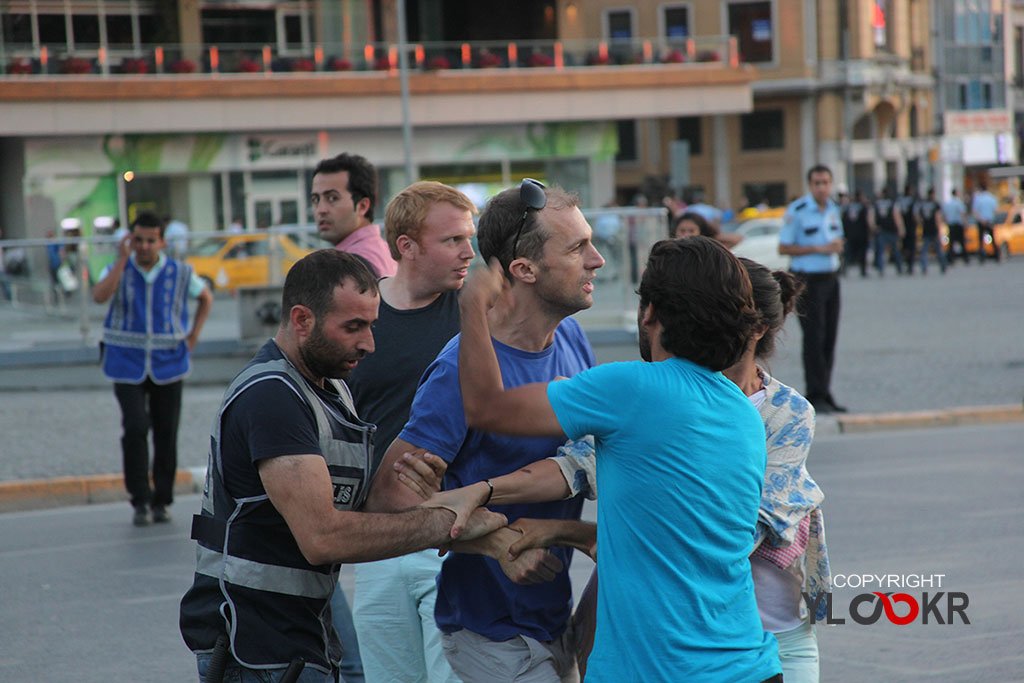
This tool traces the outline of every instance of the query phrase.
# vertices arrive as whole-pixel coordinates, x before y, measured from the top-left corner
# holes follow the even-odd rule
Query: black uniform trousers
[[[832,400],[830,388],[837,338],[840,309],[840,283],[836,273],[811,273],[795,272],[796,276],[805,284],[806,288],[801,298],[799,310],[803,335],[802,356],[805,374],[806,398],[813,402]]]
[[[142,384],[114,383],[114,391],[121,408],[123,433],[121,441],[125,484],[133,506],[149,505],[166,507],[173,502],[173,488],[177,467],[177,436],[180,418],[183,381],[179,380],[166,384],[157,384],[148,376]],[[153,433],[152,488],[150,482],[148,435],[151,428]]]

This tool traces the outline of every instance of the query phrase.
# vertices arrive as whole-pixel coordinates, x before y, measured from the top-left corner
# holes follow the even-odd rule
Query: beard
[[[651,344],[649,336],[645,328],[641,325],[638,329],[638,344],[640,355],[643,361],[651,362],[652,356]]]
[[[638,338],[638,346],[641,358],[646,362],[651,362],[652,357],[652,353],[650,337],[644,325],[643,318],[644,309],[640,307],[637,314]]]
[[[314,376],[318,377],[336,379],[347,379],[352,369],[346,363],[363,359],[367,353],[363,351],[350,350],[330,342],[323,333],[322,325],[318,323],[314,328],[308,340],[298,350],[300,357],[305,365]]]

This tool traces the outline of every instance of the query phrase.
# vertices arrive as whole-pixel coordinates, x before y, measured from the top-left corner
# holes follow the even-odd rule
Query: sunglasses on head
[[[524,211],[513,243],[512,254],[512,260],[517,259],[517,247],[530,209],[538,211],[545,207],[547,199],[544,185],[538,181],[530,178],[524,178],[521,183],[520,188],[520,202],[526,206]]]

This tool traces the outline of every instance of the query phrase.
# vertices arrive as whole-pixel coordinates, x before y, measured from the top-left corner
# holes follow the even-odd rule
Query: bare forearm
[[[592,555],[597,541],[597,524],[576,520],[520,518],[509,525],[511,529],[523,533],[523,537],[510,548],[510,552],[514,555],[531,548],[548,548],[552,546],[571,546]]]
[[[597,527],[595,523],[575,520],[567,520],[560,528],[560,532],[555,538],[551,545],[564,545],[571,546],[586,552],[596,543],[597,537]]]
[[[375,475],[366,501],[362,509],[368,512],[388,512],[412,508],[420,504],[422,499],[401,483],[395,468],[395,464],[404,453],[420,454],[426,450],[400,439],[396,438],[388,448]]]
[[[531,464],[509,474],[490,479],[491,484],[494,488],[489,504],[509,504],[547,502],[563,499],[572,493],[556,462],[550,459],[544,459]]]
[[[193,338],[198,339],[200,333],[209,315],[213,301],[213,296],[209,289],[204,289],[198,298],[191,332],[190,333]]]
[[[506,527],[476,539],[468,541],[455,541],[450,544],[450,549],[456,552],[482,554],[497,560],[506,558],[508,554],[508,548],[523,536],[520,533]]]
[[[92,294],[93,300],[97,303],[103,303],[110,299],[119,284],[125,268],[126,260],[117,259],[112,266],[110,270],[105,277],[98,282],[93,288]]]
[[[491,342],[486,310],[471,297],[464,297],[460,301],[461,331],[458,362],[460,370],[464,368],[472,371],[459,373],[460,383],[464,406],[470,407],[487,404],[499,398],[504,388],[499,363]]]
[[[381,560],[439,546],[448,541],[450,528],[455,518],[454,513],[441,508],[426,509],[417,508],[395,513],[367,513],[357,512],[343,513],[349,518],[328,533],[330,538],[323,538],[322,542],[332,547],[330,562],[348,563]]]

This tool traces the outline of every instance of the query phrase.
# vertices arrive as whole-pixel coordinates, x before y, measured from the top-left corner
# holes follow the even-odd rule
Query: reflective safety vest
[[[166,384],[182,378],[190,371],[190,354],[185,340],[189,327],[187,296],[192,273],[192,266],[168,258],[154,282],[146,282],[145,275],[132,260],[128,261],[114,294],[104,324],[102,365],[104,374],[114,381],[135,384],[142,383],[148,375],[158,384]]]
[[[192,538],[198,542],[195,580],[181,604],[181,631],[188,646],[196,653],[212,650],[218,635],[227,634],[233,658],[245,667],[255,669],[281,669],[300,656],[311,667],[330,673],[341,662],[341,646],[331,621],[330,600],[338,580],[340,565],[310,565],[305,559],[284,520],[265,495],[235,499],[226,491],[221,453],[221,426],[225,410],[248,388],[261,381],[282,382],[306,401],[316,420],[319,444],[334,486],[334,506],[340,510],[355,510],[366,498],[375,427],[358,419],[346,384],[328,379],[338,394],[337,401],[327,401],[313,389],[271,340],[230,384],[214,426],[201,514],[193,517]]]

